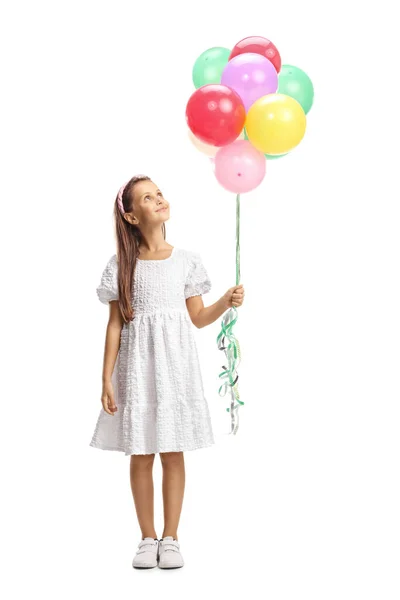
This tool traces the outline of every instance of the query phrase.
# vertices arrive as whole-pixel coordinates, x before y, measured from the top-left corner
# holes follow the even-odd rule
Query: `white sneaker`
[[[157,563],[159,544],[159,540],[151,537],[146,537],[140,541],[136,555],[131,563],[134,568],[149,568],[156,567]]]
[[[159,540],[159,561],[158,566],[161,568],[175,568],[182,567],[184,564],[183,558],[180,552],[180,546],[177,540],[174,540],[173,536],[167,536]]]

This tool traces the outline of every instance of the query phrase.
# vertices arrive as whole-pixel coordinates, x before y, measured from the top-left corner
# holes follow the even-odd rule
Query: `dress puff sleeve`
[[[199,253],[194,252],[191,253],[189,269],[185,284],[184,294],[186,299],[193,296],[205,294],[211,290],[211,282],[208,274],[203,264]]]
[[[102,274],[100,283],[96,290],[99,299],[102,303],[107,304],[111,301],[118,300],[118,268],[117,257],[115,253],[110,259],[107,264]]]

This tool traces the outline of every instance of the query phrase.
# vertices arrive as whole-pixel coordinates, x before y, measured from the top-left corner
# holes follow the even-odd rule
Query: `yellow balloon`
[[[300,143],[304,136],[306,128],[306,115],[301,105],[293,98],[283,94],[273,93],[264,96],[258,99],[250,108],[246,116],[245,129],[250,142],[259,150],[266,154],[274,155],[287,153]]]

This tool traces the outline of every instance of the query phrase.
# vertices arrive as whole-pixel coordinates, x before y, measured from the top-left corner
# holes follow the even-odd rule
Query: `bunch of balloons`
[[[300,68],[290,65],[282,65],[280,53],[274,44],[266,38],[252,36],[242,40],[231,50],[220,47],[213,47],[203,52],[195,62],[192,75],[196,89],[190,97],[186,107],[186,118],[189,129],[189,136],[194,145],[214,162],[214,173],[219,183],[226,189],[236,194],[236,286],[240,280],[240,194],[254,190],[265,178],[267,161],[285,156],[302,141],[306,130],[306,115],[313,105],[314,92],[313,85],[308,75]],[[225,409],[231,414],[231,433],[236,434],[239,425],[238,410],[244,403],[239,397],[238,384],[238,368],[241,358],[240,345],[233,332],[233,327],[238,317],[236,307],[232,307],[223,316],[220,333],[217,338],[218,349],[225,352],[226,362],[219,376],[222,382],[218,393],[223,396],[229,388],[231,395],[230,408]]]
[[[266,173],[266,161],[276,159],[286,155],[302,141],[306,130],[306,115],[313,105],[314,92],[313,85],[308,75],[298,67],[290,65],[282,65],[279,51],[271,41],[263,37],[253,36],[242,40],[231,50],[221,47],[213,47],[203,52],[195,62],[192,74],[195,90],[189,99],[186,108],[186,117],[190,139],[197,148],[212,159],[215,165],[215,175],[220,184],[226,189],[237,194],[251,191],[261,183]]]

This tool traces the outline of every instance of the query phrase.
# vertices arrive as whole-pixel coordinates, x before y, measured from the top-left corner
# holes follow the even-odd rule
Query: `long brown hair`
[[[114,210],[115,226],[117,245],[118,273],[118,293],[120,310],[125,323],[134,319],[133,302],[133,289],[134,277],[140,243],[142,242],[142,233],[137,225],[129,223],[123,216],[118,205],[117,196],[115,201]],[[147,180],[151,181],[150,177],[143,175],[132,177],[125,187],[122,196],[122,202],[125,212],[132,212],[133,202],[133,189],[136,183]],[[165,223],[162,224],[164,239],[166,238]]]

